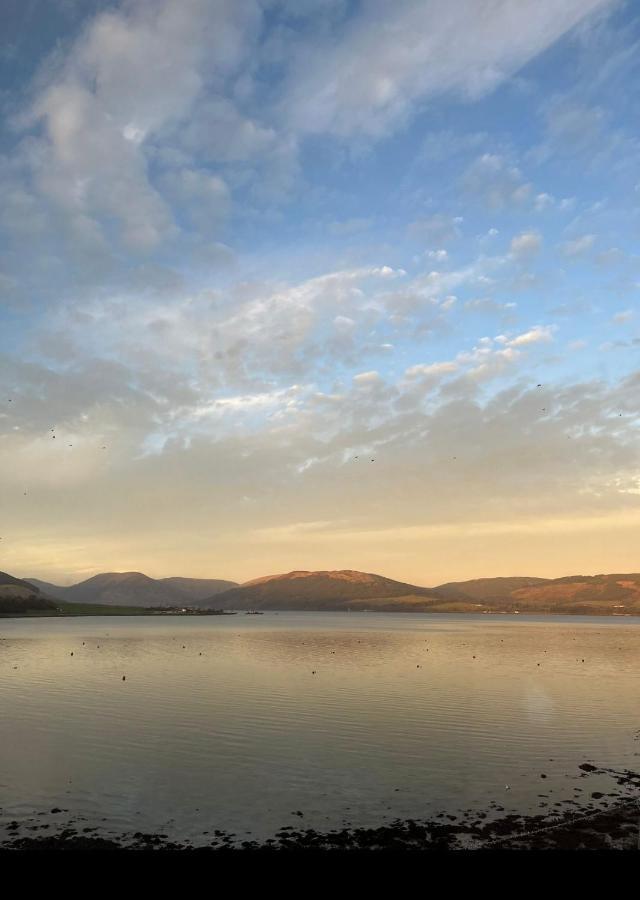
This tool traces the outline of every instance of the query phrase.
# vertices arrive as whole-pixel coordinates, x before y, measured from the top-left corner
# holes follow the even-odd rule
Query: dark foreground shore
[[[398,850],[421,851],[464,850],[640,850],[640,773],[605,769],[585,763],[581,767],[581,778],[596,773],[612,775],[621,790],[607,796],[614,799],[605,807],[595,808],[593,799],[599,800],[604,796],[594,791],[589,802],[559,811],[554,815],[509,815],[491,819],[487,813],[467,812],[457,816],[441,813],[431,821],[398,820],[377,828],[346,828],[324,832],[287,826],[264,842],[240,841],[235,834],[217,830],[209,834],[203,831],[203,842],[196,844],[171,841],[167,835],[136,832],[122,835],[100,835],[96,827],[68,824],[60,828],[50,821],[33,824],[9,822],[6,836],[0,844],[2,850],[86,850],[91,851],[152,850],[204,852],[232,852],[236,850],[268,851],[333,850]],[[56,818],[66,811],[57,808],[41,815]],[[492,814],[503,808],[493,803]],[[48,832],[36,835],[33,831]]]

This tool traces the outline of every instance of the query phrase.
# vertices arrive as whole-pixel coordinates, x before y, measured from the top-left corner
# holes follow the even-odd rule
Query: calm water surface
[[[539,812],[588,790],[611,791],[613,783],[600,776],[584,785],[577,767],[586,761],[621,768],[640,769],[640,619],[489,617],[408,614],[268,613],[262,616],[195,618],[0,619],[0,832],[11,819],[25,820],[53,807],[108,832],[151,831],[196,843],[216,828],[237,833],[239,839],[264,839],[286,824],[325,830],[345,824],[374,827],[397,818],[426,818],[435,813],[487,808],[494,800],[508,812]]]

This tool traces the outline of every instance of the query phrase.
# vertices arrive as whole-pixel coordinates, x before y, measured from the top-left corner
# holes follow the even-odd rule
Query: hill
[[[79,603],[115,606],[174,606],[175,596],[171,589],[163,588],[154,580],[139,572],[126,572],[124,573],[102,573],[70,587],[64,592],[64,601],[68,603]]]
[[[570,576],[552,580],[540,585],[520,588],[512,592],[511,599],[522,613],[526,611],[591,614],[627,614],[640,615],[640,574],[604,574],[593,576]]]
[[[55,610],[56,606],[54,602],[42,596],[38,588],[27,582],[16,578],[6,573],[0,571],[0,614],[26,613],[35,610]]]
[[[210,598],[210,603],[217,608],[230,609],[335,610],[353,608],[381,608],[381,600],[387,601],[382,606],[396,608],[400,603],[400,598],[414,598],[407,603],[414,609],[418,606],[428,606],[431,598],[440,600],[440,595],[431,589],[398,582],[378,575],[348,570],[333,571],[298,571],[256,579]]]
[[[368,573],[344,570],[321,572],[297,571],[253,580],[209,599],[210,605],[221,609],[324,610],[369,610],[399,612],[573,614],[609,615],[640,614],[640,575],[571,576],[555,579],[530,577],[490,578],[448,583],[432,588],[418,587]]]
[[[462,595],[473,600],[496,600],[510,597],[513,591],[518,589],[538,586],[549,582],[549,579],[530,577],[499,577],[495,578],[482,578],[459,582],[451,582],[439,585],[435,589],[438,593],[457,598]]]
[[[59,604],[85,604],[142,609],[153,607],[189,607],[228,610],[368,610],[403,612],[640,615],[640,574],[606,574],[591,576],[568,576],[556,579],[529,577],[485,578],[446,583],[433,588],[420,587],[373,574],[349,570],[333,571],[297,571],[255,579],[241,585],[218,579],[165,578],[156,580],[137,572],[100,574],[70,587],[60,587],[36,579],[22,580],[0,573],[0,595],[21,598],[22,609],[27,598],[33,604],[52,598]]]
[[[450,589],[464,593],[476,603],[476,611],[501,612],[609,615],[640,614],[640,574],[604,574],[593,576],[568,576],[555,579],[544,579],[531,577],[483,579],[445,584],[435,588],[438,592],[447,594]]]
[[[68,603],[86,604],[145,608],[155,606],[188,607],[206,607],[205,600],[221,592],[237,586],[235,582],[217,579],[196,579],[176,577],[155,579],[138,572],[127,572],[123,573],[103,573],[68,587],[60,586],[37,579],[29,579],[29,583],[39,589],[43,595]]]
[[[39,589],[40,593],[48,597],[56,599],[64,599],[65,592],[68,590],[68,587],[60,586],[34,578],[26,578],[25,581]]]
[[[196,606],[202,601],[223,592],[233,588],[238,587],[238,583],[232,581],[217,579],[203,579],[176,577],[168,577],[170,578],[159,579],[158,583],[174,590],[189,601],[189,605]]]

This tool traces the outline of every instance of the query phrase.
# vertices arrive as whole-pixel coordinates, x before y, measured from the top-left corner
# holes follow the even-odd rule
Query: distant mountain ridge
[[[453,596],[463,594],[467,597],[477,600],[494,600],[510,596],[512,591],[523,588],[532,587],[543,584],[548,583],[550,579],[531,577],[498,577],[494,578],[482,578],[459,582],[450,582],[440,585],[436,588],[437,592]]]
[[[384,599],[391,601],[397,598],[416,596],[426,600],[440,597],[435,590],[403,583],[377,575],[350,570],[332,571],[298,571],[256,579],[210,598],[211,603],[221,609],[278,609],[321,610],[350,608],[361,608]]]
[[[357,610],[433,612],[596,614],[601,615],[640,615],[640,575],[567,576],[559,579],[548,579],[533,577],[511,577],[475,579],[464,582],[450,582],[431,588],[418,587],[369,574],[344,570],[336,572],[295,572],[256,579],[210,598],[211,605],[221,609]]]
[[[351,570],[317,571],[296,570],[288,573],[264,576],[242,584],[218,579],[192,579],[179,577],[154,579],[137,572],[100,574],[70,587],[60,587],[36,579],[12,580],[36,592],[35,596],[56,599],[71,603],[90,603],[114,606],[142,607],[159,606],[213,608],[225,610],[358,610],[436,612],[535,613],[621,615],[640,615],[640,574],[604,574],[592,576],[566,576],[555,579],[523,576],[473,579],[468,581],[450,582],[430,588],[400,582],[378,575]]]
[[[22,613],[35,610],[55,610],[55,604],[43,596],[37,587],[24,580],[16,578],[4,572],[0,572],[0,614]]]
[[[466,592],[474,601],[479,609],[490,612],[556,614],[611,615],[640,615],[640,573],[626,574],[601,574],[593,576],[572,575],[555,579],[527,578],[512,578],[478,579],[468,582],[457,582],[439,586],[437,590],[446,592],[450,588]]]
[[[40,579],[32,578],[26,578],[25,582],[37,588],[42,594],[55,599],[64,599],[64,593],[68,588],[44,581]]]
[[[237,582],[219,579],[201,579],[181,577],[168,577],[170,578],[159,579],[158,582],[186,596],[190,599],[191,605],[200,601],[205,600],[214,595],[238,586]]]
[[[511,600],[518,605],[520,611],[524,612],[532,608],[538,611],[564,611],[579,612],[583,614],[601,613],[607,610],[616,615],[631,614],[640,615],[640,573],[629,574],[604,574],[592,576],[568,576],[548,581],[545,583],[512,591]]]
[[[127,572],[123,573],[102,573],[68,587],[59,586],[36,579],[27,579],[31,584],[39,588],[44,595],[69,603],[85,603],[115,606],[136,606],[144,608],[155,606],[182,607],[206,607],[210,598],[218,593],[237,586],[236,582],[218,579],[204,579],[176,578],[154,579],[139,572]]]

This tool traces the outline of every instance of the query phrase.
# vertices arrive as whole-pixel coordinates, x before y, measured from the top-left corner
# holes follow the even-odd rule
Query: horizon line
[[[604,571],[589,573],[570,573],[553,577],[527,574],[499,575],[482,575],[469,578],[453,578],[430,585],[420,584],[413,582],[404,581],[376,572],[366,572],[362,570],[344,569],[292,569],[285,572],[279,572],[268,575],[259,576],[242,581],[231,578],[212,576],[194,576],[186,575],[152,576],[138,570],[112,571],[99,571],[73,582],[67,584],[50,581],[38,576],[12,576],[28,582],[36,580],[62,588],[69,588],[85,582],[101,575],[140,575],[154,581],[161,581],[176,578],[182,578],[199,581],[226,581],[231,582],[236,586],[243,586],[264,578],[276,578],[299,572],[314,574],[320,574],[340,572],[354,572],[360,574],[370,575],[414,587],[430,589],[453,583],[466,583],[472,581],[523,578],[541,579],[547,581],[553,581],[563,578],[579,577],[590,578],[602,576],[607,576],[640,574],[631,571],[621,572],[614,572]]]

